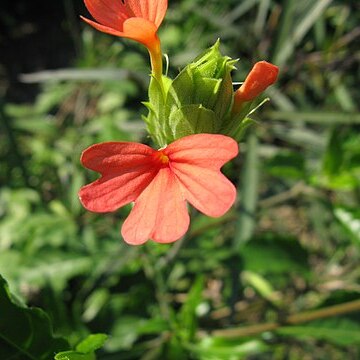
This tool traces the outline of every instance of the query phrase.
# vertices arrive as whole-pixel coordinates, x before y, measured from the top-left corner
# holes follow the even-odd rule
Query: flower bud
[[[222,55],[219,50],[220,41],[217,41],[214,46],[207,50],[184,68],[171,84],[167,98],[166,105],[169,109],[169,125],[171,132],[172,140],[176,140],[180,137],[200,132],[207,133],[219,133],[222,126],[223,119],[228,115],[232,102],[233,92],[231,72],[234,68],[235,61],[228,57]]]
[[[149,92],[149,102],[145,104],[150,111],[146,120],[149,131],[161,146],[188,135],[199,133],[221,133],[223,120],[229,115],[233,99],[233,89],[231,75],[235,61],[228,57],[222,55],[219,50],[219,40],[212,47],[199,56],[191,63],[184,68],[173,81],[167,78],[164,82],[162,94],[160,85],[155,78],[151,80]]]
[[[236,112],[237,109],[241,107],[242,103],[253,100],[258,96],[268,87],[274,83],[277,79],[278,74],[279,70],[278,67],[272,64],[265,61],[260,61],[255,64],[243,83],[239,89],[235,92],[234,99],[234,107],[233,112]]]
[[[230,136],[237,140],[241,138],[244,129],[253,122],[249,117],[251,110],[251,101],[275,81],[278,73],[278,67],[264,61],[257,63],[251,71],[242,86],[234,94],[231,75],[231,71],[235,69],[234,65],[237,61],[221,54],[219,50],[219,40],[216,43],[183,69],[173,81],[164,75],[160,80],[152,76],[149,89],[149,102],[143,103],[149,108],[149,113],[145,120],[150,134],[155,142],[162,147],[182,137],[199,133],[216,133]]]

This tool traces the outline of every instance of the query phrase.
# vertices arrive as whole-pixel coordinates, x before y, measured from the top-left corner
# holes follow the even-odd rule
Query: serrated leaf
[[[219,59],[220,60],[223,58],[219,50],[220,42],[218,39],[215,44],[206,50],[201,54],[195,58],[191,65],[197,68],[201,72],[204,77],[214,77],[218,68]]]
[[[164,105],[164,101],[165,101],[162,87],[157,79],[153,77],[151,77],[151,78],[148,91],[149,98],[149,102],[151,105],[152,109],[156,112]]]
[[[64,339],[53,337],[52,326],[46,313],[40,309],[36,308],[29,308],[19,305],[10,292],[6,281],[0,275],[0,307],[1,311],[0,322],[0,356],[1,360],[13,359],[30,360],[49,360],[53,358],[53,354],[64,349],[69,348],[68,344]]]
[[[147,125],[148,131],[152,136],[155,141],[161,146],[165,146],[167,143],[167,139],[170,133],[170,129],[168,123],[168,111],[166,103],[166,99],[169,88],[172,81],[164,75],[162,78],[162,84],[154,77],[151,78],[148,91],[149,97],[149,102],[142,103],[148,108],[149,112],[148,116],[144,120]]]

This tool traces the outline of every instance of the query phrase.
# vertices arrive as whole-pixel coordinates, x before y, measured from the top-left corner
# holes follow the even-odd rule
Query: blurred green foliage
[[[185,238],[172,245],[149,244],[132,248],[122,241],[119,229],[129,210],[125,208],[113,214],[93,214],[83,210],[77,198],[77,190],[95,177],[78,164],[81,151],[93,143],[112,140],[151,141],[146,137],[141,117],[147,110],[139,101],[146,101],[149,66],[146,52],[134,43],[98,33],[82,24],[70,22],[79,15],[73,12],[66,19],[66,28],[71,29],[77,51],[69,69],[19,77],[21,81],[41,83],[39,94],[33,103],[9,103],[6,93],[8,83],[0,65],[0,274],[8,281],[12,293],[24,303],[42,308],[49,316],[55,333],[67,339],[75,351],[70,351],[65,342],[51,350],[50,360],[58,350],[57,359],[94,359],[96,349],[98,359],[172,359],[228,360],[245,359],[356,359],[360,358],[359,313],[336,316],[290,326],[286,324],[273,331],[250,333],[229,338],[221,335],[223,329],[283,321],[286,316],[359,299],[360,205],[359,59],[360,9],[357,1],[233,0],[173,0],[160,33],[164,50],[170,57],[169,72],[172,76],[220,37],[224,54],[240,59],[235,80],[242,81],[253,62],[264,59],[281,66],[280,81],[268,91],[271,101],[255,114],[259,121],[241,148],[240,156],[223,170],[239,188],[238,205],[222,219],[211,219],[193,211],[191,229]],[[9,291],[3,282],[6,303],[0,309],[0,359],[40,359],[39,355],[8,355],[9,346],[28,349],[31,341],[21,337],[21,332],[10,341],[7,337],[14,325],[27,330],[21,315],[41,328],[40,321],[49,322],[44,312],[11,305]],[[37,330],[44,348],[50,349],[49,332]],[[21,31],[8,20],[7,26],[21,37]],[[70,0],[63,0],[64,7],[72,9]],[[99,333],[109,334],[108,341]]]

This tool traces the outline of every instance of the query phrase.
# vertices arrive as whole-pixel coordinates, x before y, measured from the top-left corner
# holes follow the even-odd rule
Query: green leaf
[[[227,64],[228,70],[224,75],[217,92],[217,96],[215,104],[213,107],[213,110],[218,118],[221,119],[221,128],[223,120],[224,122],[224,117],[229,113],[232,104],[234,91],[233,92],[232,78],[230,73],[233,67],[230,63]]]
[[[246,339],[242,341],[238,339],[235,340],[218,337],[206,337],[201,340],[199,344],[193,345],[192,344],[187,347],[195,354],[197,359],[204,360],[219,360],[242,359],[246,358],[249,356],[263,353],[270,348],[262,341],[258,340]]]
[[[169,330],[169,326],[168,322],[160,318],[154,318],[148,319],[132,316],[126,316],[118,318],[111,332],[109,339],[106,344],[106,350],[113,352],[123,349],[128,350],[132,348],[134,344],[140,336],[144,335],[161,333],[165,331]]]
[[[213,133],[215,126],[215,116],[214,112],[205,108],[200,105],[186,105],[175,111],[171,113],[169,121],[173,136],[174,140],[188,135],[199,133]]]
[[[194,104],[194,91],[195,87],[194,80],[194,75],[189,66],[182,70],[174,80],[171,85],[169,89],[169,93],[167,99],[166,105],[172,112],[174,107],[179,108],[184,105]]]
[[[149,102],[142,102],[149,110],[148,116],[143,118],[147,125],[148,132],[149,132],[156,143],[160,146],[165,146],[167,143],[167,139],[171,134],[168,122],[168,105],[166,104],[166,100],[170,85],[172,84],[172,80],[165,76],[162,76],[162,85],[156,78],[152,77],[150,81],[148,93],[149,97]]]
[[[94,352],[96,350],[101,348],[104,344],[108,337],[106,334],[92,334],[82,341],[76,346],[76,350],[79,352],[86,353]]]
[[[200,304],[202,300],[202,296],[201,295],[204,288],[204,276],[198,276],[198,277],[189,291],[187,299],[180,311],[178,317],[180,326],[182,331],[181,334],[186,340],[191,341],[195,335],[197,322],[196,309]]]
[[[264,298],[270,302],[275,306],[278,307],[283,304],[278,292],[277,294],[274,289],[271,283],[266,279],[262,276],[254,272],[250,271],[243,271],[241,276],[243,283],[248,285],[252,287]]]
[[[76,351],[68,351],[57,353],[54,360],[96,360],[95,351],[103,346],[108,337],[106,334],[91,334],[85,339],[79,343],[76,347]]]
[[[148,108],[149,112],[147,116],[143,118],[147,125],[147,129],[155,141],[161,146],[166,145],[164,126],[167,125],[160,120],[164,118],[163,112],[165,107],[165,99],[164,99],[161,86],[158,80],[152,77],[150,81],[148,92],[149,98],[149,102],[142,103]]]
[[[213,105],[216,101],[217,95],[222,81],[221,79],[205,78],[201,77],[200,75],[195,72],[194,103],[195,104],[200,104],[206,108],[212,109]],[[185,105],[187,104],[182,104]]]
[[[338,173],[344,160],[344,153],[342,150],[342,144],[344,140],[345,135],[344,131],[335,128],[332,132],[324,159],[323,164],[323,170],[326,175],[330,176]]]
[[[86,354],[80,353],[73,351],[65,351],[67,352],[62,352],[57,354],[54,359],[57,360],[96,360],[96,356],[94,353]]]
[[[360,211],[356,211],[340,207],[339,207],[334,210],[334,212],[335,216],[351,236],[357,244],[358,245],[360,245]]]
[[[67,342],[61,338],[57,338],[53,336],[51,323],[46,313],[37,308],[28,308],[19,304],[10,292],[6,281],[0,275],[0,307],[1,311],[0,322],[0,355],[1,360],[13,359],[30,360],[48,360],[52,359],[54,353],[69,347]]]
[[[323,175],[319,182],[324,186],[331,188],[329,189],[351,190],[358,187],[360,182],[360,153],[359,146],[360,136],[352,131],[352,129],[348,127],[337,127],[332,130],[323,161]]]

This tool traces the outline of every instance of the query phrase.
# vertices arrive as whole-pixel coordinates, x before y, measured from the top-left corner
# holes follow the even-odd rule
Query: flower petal
[[[152,22],[148,20],[141,18],[137,17],[133,17],[126,20],[123,25],[123,30],[124,32],[122,36],[132,39],[141,43],[149,49],[156,48],[156,44],[160,41],[159,40],[156,34],[157,29],[156,25]]]
[[[99,31],[112,35],[122,37],[124,36],[124,34],[121,30],[117,30],[112,27],[105,26],[93,21],[86,18],[82,16],[80,16],[81,19]]]
[[[158,165],[153,161],[153,156],[156,151],[145,145],[141,144],[126,142],[108,142],[94,145],[85,150],[82,155],[81,161],[85,167],[101,173],[102,177],[94,182],[81,188],[79,192],[79,197],[84,207],[91,211],[98,212],[108,212],[113,211],[135,200],[154,178],[159,169]]]
[[[164,151],[164,152],[169,158],[171,162],[184,163],[191,164],[210,169],[218,170],[228,161],[237,156],[238,152],[238,145],[236,141],[229,137],[218,134],[196,134],[194,135],[186,136],[170,144]]]
[[[123,32],[115,28],[102,25],[98,23],[81,16],[81,19],[96,29],[102,32],[112,35],[131,39],[141,43],[149,49],[157,48],[159,41],[159,39],[156,34],[157,27],[151,22],[147,20],[140,18],[130,18],[124,21],[122,28],[123,28]]]
[[[167,10],[168,2],[167,0],[126,0],[125,3],[127,8],[130,13],[133,13],[133,16],[149,20],[155,24],[157,28],[160,26]]]
[[[84,150],[81,156],[81,163],[87,168],[99,172],[104,175],[109,173],[113,173],[114,170],[124,172],[130,171],[138,166],[143,167],[143,166],[148,167],[152,165],[151,159],[156,152],[155,150],[146,145],[132,142],[105,142],[103,143],[95,144]]]
[[[163,168],[158,173],[154,179],[142,193],[136,201],[135,205],[130,214],[123,224],[121,232],[124,239],[127,243],[134,245],[139,245],[151,238],[155,241],[161,243],[169,243],[177,240],[184,235],[188,228],[189,224],[189,216],[187,211],[186,202],[182,195],[180,186],[176,178],[169,168]]]
[[[118,174],[111,176],[104,176],[96,181],[81,188],[78,195],[82,204],[87,210],[95,212],[111,212],[135,200],[156,176],[156,171],[152,170],[148,170],[147,172],[133,172]]]
[[[185,198],[197,209],[208,216],[217,217],[224,215],[233,204],[236,198],[236,190],[233,184],[219,171],[203,168],[195,165],[173,162],[171,166],[173,172],[182,186],[182,190]]]
[[[130,17],[128,10],[121,0],[84,0],[86,7],[92,16],[101,24],[107,27],[112,28],[115,30],[122,31],[122,25],[125,20]]]

